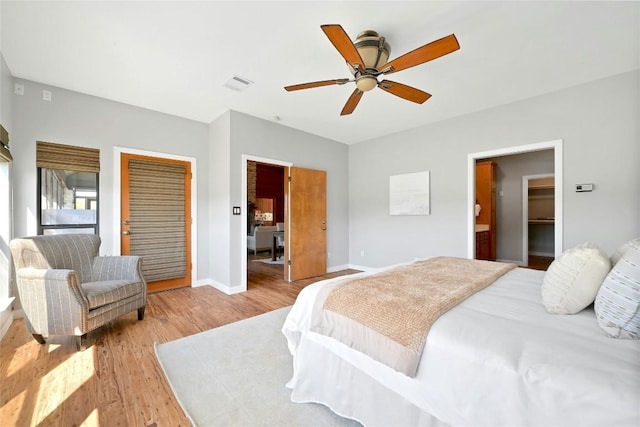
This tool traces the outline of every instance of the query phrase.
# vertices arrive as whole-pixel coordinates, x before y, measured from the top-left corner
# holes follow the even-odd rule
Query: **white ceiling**
[[[1,50],[13,76],[208,123],[230,109],[269,120],[279,117],[281,124],[349,144],[381,136],[640,68],[640,2],[566,2],[296,1],[131,2],[127,1],[39,2],[1,0],[0,6],[1,22]],[[353,39],[364,29],[376,29],[391,44],[391,59],[454,32],[462,48],[449,55],[393,75],[393,80],[419,88],[433,95],[424,105],[412,104],[378,89],[365,93],[354,114],[340,118],[339,113],[353,89],[353,83],[287,93],[283,86],[304,82],[351,77],[344,61],[320,29],[320,24],[340,24]],[[228,89],[222,85],[235,74],[256,82],[242,93]]]

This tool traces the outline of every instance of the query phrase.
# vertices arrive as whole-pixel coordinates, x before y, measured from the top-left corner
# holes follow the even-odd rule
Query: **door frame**
[[[242,219],[240,230],[240,257],[241,263],[240,289],[236,292],[245,292],[247,289],[247,224],[246,218],[247,212],[247,165],[248,161],[254,161],[262,163],[280,166],[287,168],[293,166],[293,163],[289,161],[267,158],[248,154],[242,154],[241,159],[241,199],[240,204],[241,208],[240,215]],[[285,212],[287,207],[285,204]],[[285,228],[288,226],[285,223]]]
[[[546,174],[526,175],[522,177],[522,213],[523,235],[522,248],[523,252],[522,261],[522,265],[527,266],[528,264],[528,255],[529,251],[528,246],[528,206],[528,191],[529,181],[533,179],[556,177],[553,173],[548,173]],[[555,209],[555,196],[554,198],[554,211]],[[554,228],[555,226],[555,218],[554,220]],[[555,195],[555,188],[554,193]]]
[[[510,147],[468,154],[467,163],[468,192],[467,199],[467,256],[470,260],[475,258],[475,167],[476,161],[489,158],[553,149],[554,153],[554,166],[555,186],[554,209],[555,213],[554,248],[556,258],[563,253],[563,139],[548,141],[524,145]]]
[[[188,162],[191,164],[191,171],[192,175],[191,184],[191,216],[192,220],[191,227],[191,282],[190,287],[196,285],[197,259],[197,215],[197,179],[196,158],[153,151],[114,146],[114,185],[113,192],[114,196],[113,205],[113,218],[118,221],[118,226],[113,229],[113,255],[121,255],[121,240],[119,223],[122,222],[121,213],[121,177],[120,173],[121,169],[121,154],[132,154]]]

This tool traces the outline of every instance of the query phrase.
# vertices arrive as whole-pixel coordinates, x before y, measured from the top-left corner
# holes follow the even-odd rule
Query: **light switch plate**
[[[589,192],[593,191],[593,184],[576,184],[576,192]]]

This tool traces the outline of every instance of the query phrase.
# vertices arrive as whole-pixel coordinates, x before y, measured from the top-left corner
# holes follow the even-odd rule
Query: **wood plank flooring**
[[[355,270],[346,270],[316,278],[289,283],[283,281],[283,267],[254,262],[250,256],[248,292],[229,296],[209,286],[182,289],[150,294],[144,320],[138,322],[135,311],[87,335],[87,350],[75,352],[75,340],[71,337],[53,337],[44,345],[38,344],[26,330],[22,319],[14,321],[0,345],[0,426],[186,426],[190,425],[174,397],[155,358],[154,342],[162,343],[260,314],[292,304],[302,288],[318,280],[353,273]]]

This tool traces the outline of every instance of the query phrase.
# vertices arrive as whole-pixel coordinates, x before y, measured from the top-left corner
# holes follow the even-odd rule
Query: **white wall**
[[[119,213],[114,212],[115,199],[114,146],[166,154],[192,157],[205,164],[197,164],[197,226],[199,235],[192,238],[197,239],[198,272],[194,272],[194,280],[208,277],[209,241],[198,237],[209,234],[208,202],[209,198],[208,159],[208,125],[185,119],[42,84],[19,79],[14,79],[25,86],[24,96],[13,95],[13,131],[11,137],[11,149],[14,159],[14,236],[37,234],[36,198],[37,194],[36,182],[35,148],[38,140],[100,149],[101,169],[99,187],[101,254],[119,253],[114,246],[114,233],[118,232]],[[51,90],[52,102],[42,100],[42,89]]]
[[[216,207],[212,222],[212,235],[225,236],[225,228],[230,232],[228,241],[219,242],[230,254],[229,264],[224,265],[222,261],[213,258],[209,261],[220,265],[212,270],[217,273],[211,278],[216,282],[230,288],[242,287],[242,261],[246,254],[242,249],[242,242],[247,240],[241,224],[246,223],[246,212],[236,216],[231,215],[232,206],[242,206],[242,156],[247,155],[293,163],[294,166],[327,171],[327,250],[332,254],[327,264],[329,269],[336,266],[346,266],[348,262],[348,190],[347,186],[348,174],[348,146],[337,142],[231,110],[229,127],[230,131],[229,148],[230,182],[221,176],[221,182],[212,182],[212,194],[215,198]],[[217,129],[211,134],[213,149],[226,159],[227,148],[216,146],[227,144],[225,130],[227,118],[223,116],[211,125]]]
[[[231,285],[231,229],[230,225],[231,217],[230,153],[231,139],[231,113],[227,112],[212,123],[209,130],[210,148],[209,166],[210,170],[210,192],[208,202],[210,213],[210,258],[209,262],[212,282],[215,286],[227,291]]]
[[[351,264],[376,267],[420,257],[443,255],[466,257],[467,153],[562,139],[564,160],[564,247],[568,248],[584,241],[593,241],[610,254],[623,242],[640,235],[640,169],[637,162],[640,157],[639,129],[640,104],[640,70],[631,72],[491,109],[349,146],[349,259]],[[431,170],[431,216],[388,216],[389,175]],[[595,183],[595,191],[588,193],[575,193],[574,184]],[[429,114],[429,103],[420,106]]]

